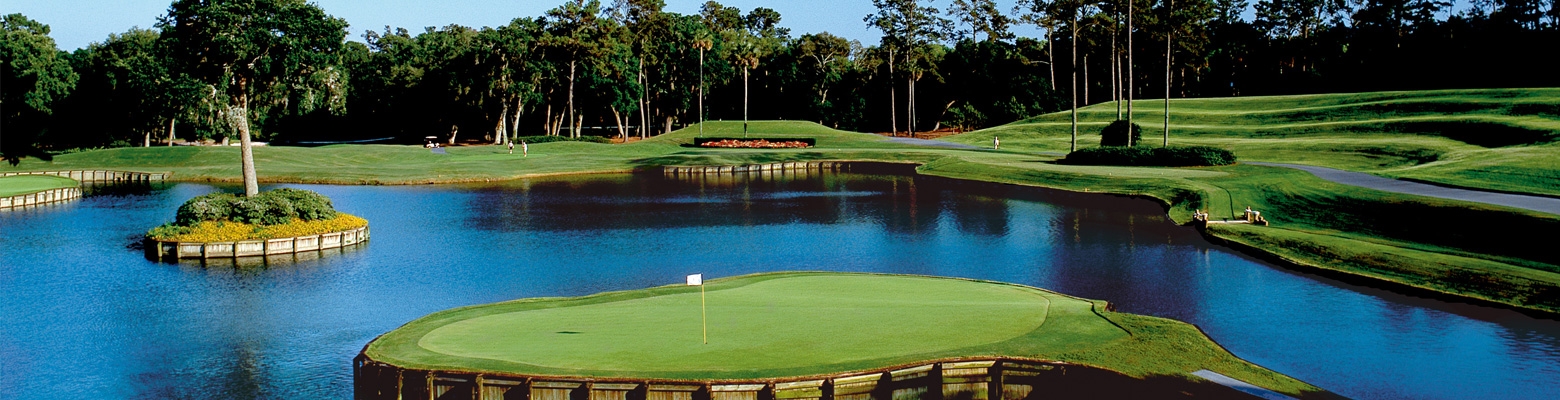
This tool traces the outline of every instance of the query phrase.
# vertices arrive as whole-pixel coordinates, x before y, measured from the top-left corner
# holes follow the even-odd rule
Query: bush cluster
[[[1110,146],[1081,149],[1071,153],[1059,162],[1064,164],[1081,165],[1148,166],[1183,167],[1188,166],[1207,166],[1228,165],[1236,162],[1236,157],[1229,150],[1206,146],[1187,146],[1153,147],[1145,146],[1123,147]]]
[[[519,137],[514,139],[515,143],[523,142],[530,144],[573,141],[608,144],[612,142],[609,138],[596,136],[582,136],[578,138],[573,138],[559,135],[561,136],[535,136]]]
[[[177,211],[175,225],[190,227],[205,221],[227,221],[258,225],[275,225],[288,223],[295,219],[306,221],[323,220],[335,218],[337,214],[329,198],[311,191],[285,188],[264,192],[254,197],[241,197],[226,193],[214,193],[196,197],[183,204]]]
[[[1128,146],[1127,136],[1130,127],[1131,141],[1132,144],[1136,144],[1141,143],[1141,137],[1142,127],[1135,123],[1130,123],[1124,120],[1116,120],[1103,129],[1101,133],[1101,146]]]

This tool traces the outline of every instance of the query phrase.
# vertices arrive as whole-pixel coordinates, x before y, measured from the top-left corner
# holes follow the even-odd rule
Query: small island
[[[695,392],[695,399],[830,399],[865,398],[851,394],[917,392],[940,398],[1003,399],[1025,398],[1029,390],[1097,396],[1194,393],[1206,395],[1234,394],[1231,389],[1201,379],[1209,371],[1290,396],[1331,396],[1321,389],[1239,359],[1212,342],[1194,326],[1177,321],[1108,311],[1108,304],[1017,284],[924,276],[813,272],[780,272],[704,281],[705,288],[678,285],[569,298],[525,299],[446,310],[417,319],[370,342],[357,359],[355,377],[359,398],[425,398],[431,393],[482,393],[459,398],[551,398],[593,399],[664,398]],[[701,330],[701,302],[708,305],[707,343]]]
[[[368,222],[362,218],[336,211],[329,198],[312,191],[282,188],[264,192],[252,197],[242,197],[226,193],[214,193],[196,197],[186,202],[177,210],[176,221],[150,229],[146,235],[148,257],[156,259],[205,258],[227,258],[284,254],[330,249],[353,245],[368,240]]]

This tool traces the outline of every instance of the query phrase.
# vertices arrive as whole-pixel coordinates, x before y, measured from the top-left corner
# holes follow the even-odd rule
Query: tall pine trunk
[[[895,86],[891,83],[894,78],[894,69],[895,49],[891,46],[888,63],[889,73],[887,80],[889,83],[890,89],[891,127],[890,132],[892,136],[897,136],[897,96]]]
[[[253,145],[249,122],[248,112],[247,81],[242,78],[237,79],[240,93],[235,99],[237,104],[236,111],[236,117],[241,143],[241,153],[242,175],[244,183],[244,192],[246,197],[253,197],[258,195],[258,185],[257,176],[252,149]]]
[[[1056,89],[1055,67],[1054,56],[1054,43],[1052,35],[1052,31],[1050,27],[1046,27],[1046,42],[1048,62],[1047,62],[1049,70],[1051,87],[1053,93]]]
[[[170,118],[168,122],[168,137],[167,146],[172,147],[176,139],[175,135],[176,125],[176,118]]]
[[[616,122],[618,132],[619,136],[623,138],[624,142],[627,142],[627,135],[626,128],[623,124],[623,119],[620,111],[616,105],[612,105],[610,108]]]
[[[648,115],[647,117],[649,88],[645,81],[644,60],[642,55],[638,61],[639,68],[636,78],[641,88],[641,92],[639,98],[639,123],[638,132],[641,139],[645,139],[648,123]]]
[[[1072,101],[1071,118],[1071,139],[1070,152],[1075,152],[1077,148],[1077,141],[1078,119],[1077,115],[1078,99],[1078,84],[1077,80],[1078,76],[1077,41],[1077,33],[1078,11],[1074,10],[1074,17],[1071,29],[1072,33],[1072,42],[1070,47],[1072,52],[1071,61],[1072,66],[1071,77],[1071,85],[1070,96]]]
[[[570,120],[574,119],[575,114],[574,93],[577,61],[572,59],[570,60],[569,67],[569,87],[567,103],[568,113]],[[571,137],[578,138],[579,134],[577,127],[571,130]]]
[[[1122,108],[1120,92],[1120,56],[1117,44],[1118,41],[1117,32],[1118,25],[1113,21],[1111,33],[1111,86],[1112,96],[1111,100],[1115,103],[1117,115],[1116,121],[1122,119]]]
[[[515,141],[515,137],[519,137],[519,117],[526,113],[526,102],[524,102],[524,97],[515,96],[515,116],[510,117],[509,128],[509,141],[511,142]]]
[[[748,133],[749,116],[748,112],[749,96],[749,68],[744,64],[743,73],[744,79],[743,84],[744,92],[743,115],[743,129],[744,137],[747,137]]]
[[[1170,27],[1167,31],[1166,43],[1165,86],[1165,103],[1163,139],[1162,146],[1167,147],[1170,130],[1170,101],[1172,70],[1172,57],[1173,33],[1174,29],[1173,20],[1173,0],[1169,0],[1167,4],[1167,20],[1171,21]]]
[[[510,111],[510,104],[501,100],[502,105],[502,109],[501,113],[497,119],[494,130],[494,140],[492,144],[497,145],[503,145],[508,136],[507,126],[506,126]]]
[[[1133,119],[1133,109],[1132,100],[1135,96],[1134,91],[1134,64],[1133,53],[1134,49],[1133,40],[1135,34],[1133,30],[1133,17],[1135,5],[1132,0],[1128,0],[1127,37],[1126,82],[1124,96],[1126,103],[1126,120],[1130,124]],[[1127,134],[1127,141],[1128,146],[1134,146],[1132,134]]]

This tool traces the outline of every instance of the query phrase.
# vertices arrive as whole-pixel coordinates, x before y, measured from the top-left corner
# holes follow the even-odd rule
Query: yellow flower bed
[[[228,221],[203,221],[192,227],[165,233],[157,229],[150,235],[154,240],[184,242],[224,242],[305,236],[344,231],[366,226],[368,222],[362,218],[339,212],[336,217],[328,220],[304,221],[295,219],[285,224],[264,226]]]

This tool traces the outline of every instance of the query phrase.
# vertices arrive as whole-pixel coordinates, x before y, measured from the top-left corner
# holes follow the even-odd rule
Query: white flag
[[[687,285],[694,286],[702,285],[702,274],[687,275]]]

